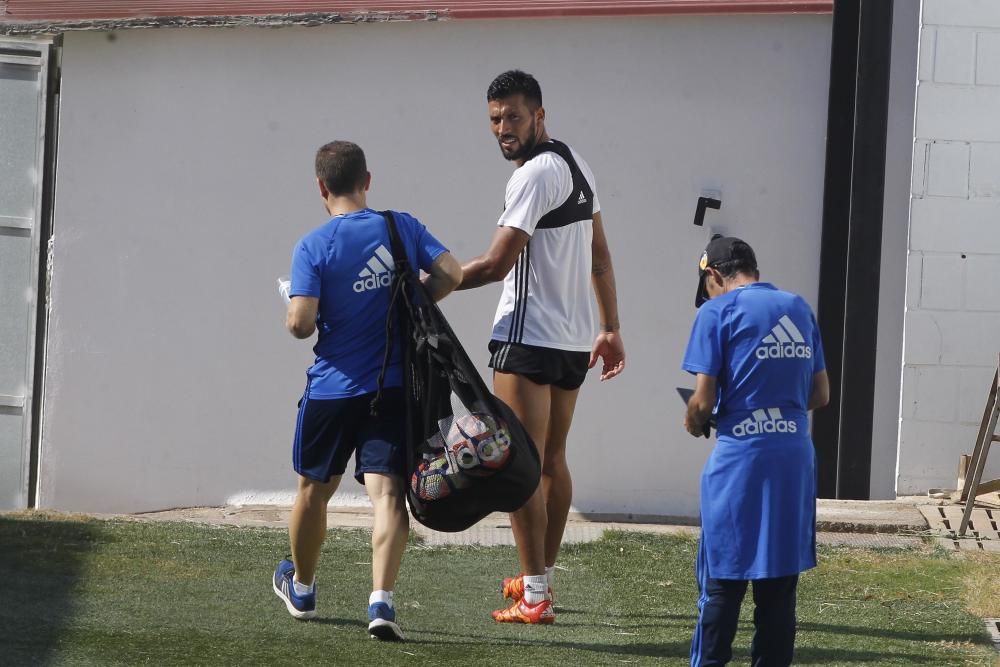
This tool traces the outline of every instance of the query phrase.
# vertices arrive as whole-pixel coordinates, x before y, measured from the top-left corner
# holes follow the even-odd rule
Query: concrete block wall
[[[989,0],[923,0],[912,170],[900,438],[897,474],[897,494],[923,493],[930,487],[955,488],[959,456],[972,451],[1000,349],[1000,97],[1000,2]],[[987,477],[1000,477],[1000,447],[988,459]]]

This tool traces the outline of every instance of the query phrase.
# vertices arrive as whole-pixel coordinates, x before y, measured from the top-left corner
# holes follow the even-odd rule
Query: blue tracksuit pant
[[[697,569],[700,596],[698,601],[699,615],[691,650],[691,667],[704,667],[726,665],[732,658],[732,643],[736,633],[741,606],[749,582],[753,589],[755,631],[751,647],[751,667],[785,667],[792,664],[796,624],[795,610],[798,575],[748,581],[716,579],[707,576],[702,550],[699,549]]]

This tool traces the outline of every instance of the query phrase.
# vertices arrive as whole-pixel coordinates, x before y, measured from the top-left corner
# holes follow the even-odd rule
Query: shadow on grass
[[[822,633],[917,642],[940,642],[969,643],[983,645],[991,644],[986,633],[930,634],[926,632],[893,630],[852,625],[838,625],[799,620],[796,626],[799,639],[805,633]],[[636,629],[659,627],[681,626],[688,625],[693,633],[697,618],[694,614],[678,614],[672,613],[650,614],[629,613],[627,618],[620,620],[620,626]],[[742,618],[739,622],[739,629],[751,633],[754,629],[753,621]],[[585,613],[557,608],[559,614]],[[637,623],[635,619],[645,619],[649,621],[660,621],[660,623]],[[607,624],[577,624],[597,627]]]
[[[822,664],[827,663],[846,664],[886,664],[890,659],[894,663],[904,662],[916,665],[941,665],[941,655],[932,655],[913,653],[901,653],[897,651],[885,652],[834,648],[805,647],[801,648],[795,647],[794,664]]]
[[[968,642],[978,644],[988,644],[988,638],[982,635],[968,634],[936,634],[930,635],[926,632],[915,632],[881,629],[877,629],[855,626],[837,625],[798,621],[797,630],[800,635],[805,632],[826,633],[889,639],[918,642],[953,642],[957,643]]]
[[[491,638],[488,643],[503,647],[515,647],[533,646],[546,649],[558,648],[624,657],[687,658],[690,653],[690,641],[617,644],[553,640],[549,638],[535,640],[520,638]],[[890,661],[894,663],[904,662],[916,665],[935,665],[940,663],[940,656],[936,656],[917,653],[902,653],[897,650],[883,652],[840,648],[797,647],[795,651],[795,664],[884,664]],[[427,639],[411,636],[406,643],[417,646],[457,647],[468,644],[479,645],[482,640],[471,640],[468,636],[449,632],[424,630],[417,634],[441,637],[437,639]],[[734,663],[740,663],[750,655],[740,656],[740,646],[734,646]]]
[[[547,649],[557,648],[588,651],[601,654],[666,658],[687,657],[691,651],[689,641],[656,643],[650,642],[642,643],[617,644],[554,640],[550,637],[539,639],[527,639],[519,637],[510,639],[498,638],[491,638],[487,641],[492,645],[515,647],[534,646]],[[418,634],[442,637],[438,639],[422,639],[418,637],[410,637],[407,643],[415,645],[434,646],[449,646],[454,647],[469,644],[479,645],[484,641],[480,638],[472,639],[467,635],[442,631],[424,630]]]
[[[85,521],[60,521],[45,517],[35,517],[30,513],[0,515],[0,579],[5,583],[0,589],[0,644],[3,648],[3,663],[14,665],[44,665],[52,661],[55,648],[60,643],[73,616],[73,591],[81,580],[85,557],[100,537],[99,524]]]
[[[358,627],[367,629],[368,625],[367,623],[356,619],[334,618],[317,617],[308,620],[308,624],[327,625],[335,627],[342,627],[347,628],[354,627]]]

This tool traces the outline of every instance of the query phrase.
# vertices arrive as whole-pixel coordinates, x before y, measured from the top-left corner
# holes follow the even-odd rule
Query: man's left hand
[[[593,345],[588,368],[593,368],[600,357],[603,361],[600,380],[604,381],[614,378],[624,370],[625,362],[624,344],[619,331],[605,332],[598,334]]]

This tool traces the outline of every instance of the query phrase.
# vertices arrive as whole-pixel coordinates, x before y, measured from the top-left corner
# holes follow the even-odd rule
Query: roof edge
[[[488,2],[472,6],[456,5],[452,8],[390,11],[361,9],[333,12],[305,12],[195,16],[131,16],[112,18],[13,20],[0,11],[0,35],[19,35],[48,34],[71,31],[107,31],[131,29],[211,27],[282,27],[291,26],[310,27],[324,25],[365,23],[461,20],[591,17],[746,14],[828,14],[833,12],[833,0],[664,0],[660,2],[568,2],[563,6],[546,2],[533,6],[515,3],[510,6]],[[0,0],[0,10],[6,5],[5,0]]]
[[[418,21],[437,21],[447,18],[447,11],[417,11],[399,12],[358,11],[333,13],[323,12],[288,14],[211,16],[191,17],[184,16],[166,17],[135,17],[112,19],[94,19],[54,21],[48,20],[38,21],[6,22],[0,19],[0,35],[36,35],[75,31],[110,31],[130,29],[175,28],[259,27],[268,28],[296,26],[311,27],[324,25]]]

